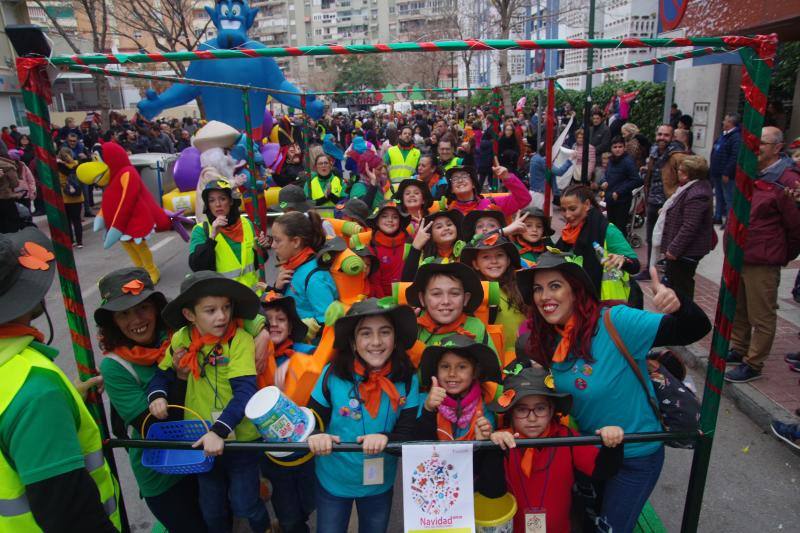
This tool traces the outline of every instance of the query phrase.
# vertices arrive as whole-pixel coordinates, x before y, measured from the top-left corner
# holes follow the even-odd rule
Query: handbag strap
[[[619,351],[624,357],[636,376],[642,388],[650,406],[660,425],[664,427],[663,417],[655,400],[648,389],[647,384],[640,368],[631,355],[614,324],[610,315],[610,309],[607,309],[604,313],[603,319],[606,330]]]

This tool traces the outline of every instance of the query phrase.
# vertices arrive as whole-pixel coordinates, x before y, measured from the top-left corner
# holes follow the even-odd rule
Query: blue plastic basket
[[[152,449],[146,448],[143,452],[141,461],[143,466],[164,474],[180,475],[205,473],[212,469],[214,462],[214,457],[205,456],[203,450],[165,449]],[[207,433],[210,422],[199,420],[183,420],[179,421],[159,422],[151,425],[147,432],[146,439],[155,440],[194,442]]]

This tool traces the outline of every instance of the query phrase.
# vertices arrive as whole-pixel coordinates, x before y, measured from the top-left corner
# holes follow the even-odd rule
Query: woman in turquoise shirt
[[[416,317],[409,306],[397,306],[384,300],[371,298],[354,304],[346,315],[336,321],[334,345],[338,350],[331,363],[324,368],[312,394],[308,407],[316,412],[325,430],[308,438],[309,449],[316,455],[315,464],[317,479],[316,499],[317,515],[317,532],[322,533],[343,533],[347,531],[353,503],[357,508],[360,533],[386,531],[390,515],[393,489],[397,466],[397,457],[382,453],[389,441],[412,441],[416,436],[416,420],[419,398],[419,383],[413,366],[406,352],[416,340]],[[363,444],[363,453],[331,453],[333,445],[344,442]]]
[[[601,308],[595,286],[581,266],[581,258],[572,254],[544,252],[535,267],[518,273],[518,284],[524,300],[531,303],[531,332],[528,350],[532,359],[551,371],[557,392],[572,394],[573,400],[572,414],[582,434],[591,435],[605,425],[620,425],[626,434],[662,431],[661,426],[635,373],[616,346],[604,321],[608,319],[644,375],[648,375],[646,355],[653,346],[691,344],[710,332],[711,324],[703,312],[693,301],[677,296],[674,291],[659,282],[657,274],[653,272],[653,305],[660,313],[639,310],[623,305]],[[639,515],[658,479],[664,460],[663,444],[659,442],[626,444],[622,468],[602,489],[602,516],[615,533],[632,531]],[[647,394],[656,397],[649,381]]]

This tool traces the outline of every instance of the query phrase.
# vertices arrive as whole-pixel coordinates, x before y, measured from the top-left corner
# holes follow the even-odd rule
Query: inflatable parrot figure
[[[189,219],[181,216],[181,212],[173,213],[162,209],[145,186],[136,168],[132,166],[126,152],[118,143],[106,142],[96,149],[93,160],[79,165],[76,172],[79,180],[88,185],[104,187],[101,208],[95,219],[94,231],[105,229],[104,249],[108,249],[119,240],[135,265],[144,268],[150,275],[154,284],[158,282],[160,276],[147,243],[147,238],[155,232],[176,229],[184,240],[188,241],[188,234],[181,223],[192,223]]]
[[[186,78],[246,85],[291,92],[295,94],[276,94],[260,92],[250,92],[251,124],[262,124],[268,96],[290,107],[303,109],[314,119],[321,117],[325,106],[311,94],[303,101],[297,88],[286,79],[274,59],[267,57],[200,60],[192,62],[187,71]],[[139,110],[144,117],[151,119],[166,109],[182,105],[198,97],[202,97],[208,120],[217,120],[228,124],[241,131],[246,129],[242,104],[242,94],[239,90],[176,84],[160,94],[148,89],[146,98],[138,103]],[[258,9],[250,7],[246,0],[215,0],[213,9],[207,5],[206,9],[217,32],[217,37],[198,45],[198,51],[228,49],[261,49],[267,47],[249,38],[248,31],[253,26]]]

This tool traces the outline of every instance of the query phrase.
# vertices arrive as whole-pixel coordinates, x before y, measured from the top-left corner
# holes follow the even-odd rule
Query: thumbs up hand
[[[431,386],[423,408],[430,412],[435,412],[446,397],[446,393],[445,389],[439,386],[438,380],[434,375],[431,379]]]
[[[651,289],[653,296],[653,304],[657,311],[666,314],[671,314],[677,312],[680,308],[680,302],[674,290],[662,284],[659,275],[655,266],[650,266],[651,284]]]
[[[475,424],[475,440],[485,440],[489,439],[493,429],[491,424],[488,420],[484,415],[481,409],[479,407],[477,414],[478,417]]]

